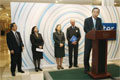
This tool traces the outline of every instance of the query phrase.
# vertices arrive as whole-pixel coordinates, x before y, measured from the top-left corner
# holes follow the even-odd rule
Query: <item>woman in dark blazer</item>
[[[33,56],[33,60],[35,68],[35,71],[38,72],[38,70],[42,71],[42,69],[40,67],[40,61],[43,57],[43,52],[36,51],[36,47],[37,48],[43,49],[43,46],[44,42],[42,37],[40,33],[38,33],[37,25],[36,27],[35,25],[32,29],[30,37],[30,40],[32,44],[32,50]]]
[[[54,44],[54,49],[56,60],[57,65],[57,69],[64,69],[62,65],[63,59],[63,58],[65,55],[65,48],[64,50],[65,39],[64,34],[61,30],[61,25],[59,24],[57,25],[55,30],[57,31],[53,33],[53,38],[55,43]]]

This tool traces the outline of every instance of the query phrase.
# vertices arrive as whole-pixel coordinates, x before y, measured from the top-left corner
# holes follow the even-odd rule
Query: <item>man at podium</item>
[[[78,43],[81,37],[79,28],[75,26],[75,20],[73,19],[70,20],[71,25],[67,30],[67,36],[69,51],[69,68],[73,67],[72,66],[72,53],[74,49],[74,67],[78,67],[78,59],[77,61],[78,57]]]
[[[99,13],[100,13],[100,9],[96,7],[92,9],[92,16],[85,19],[84,24],[84,30],[86,34],[90,31],[94,29],[95,30],[103,30],[103,28],[101,18],[98,17]],[[89,72],[90,68],[89,62],[90,54],[92,46],[92,40],[85,38],[85,42],[84,53],[84,63],[85,73]]]

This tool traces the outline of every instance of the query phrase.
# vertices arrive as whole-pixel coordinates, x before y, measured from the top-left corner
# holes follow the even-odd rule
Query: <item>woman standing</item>
[[[43,46],[44,42],[42,37],[40,33],[37,32],[39,32],[37,28],[37,26],[34,26],[32,29],[31,33],[30,38],[32,45],[32,46],[33,60],[35,68],[35,71],[38,72],[38,70],[42,71],[42,69],[40,67],[40,61],[43,57],[43,52],[40,52],[36,51],[36,47],[37,48],[43,49]]]
[[[64,34],[61,30],[61,26],[59,23],[56,27],[55,31],[57,31],[53,33],[53,38],[55,43],[54,44],[55,58],[56,56],[57,69],[64,69],[62,65],[63,59],[63,58],[65,55],[65,48],[64,50],[65,39]]]

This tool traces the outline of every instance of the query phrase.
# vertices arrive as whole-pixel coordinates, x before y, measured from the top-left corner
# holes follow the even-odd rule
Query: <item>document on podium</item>
[[[77,37],[73,35],[71,39],[69,40],[72,42],[77,41]]]
[[[39,52],[43,52],[43,49],[37,48],[36,47],[36,51]]]

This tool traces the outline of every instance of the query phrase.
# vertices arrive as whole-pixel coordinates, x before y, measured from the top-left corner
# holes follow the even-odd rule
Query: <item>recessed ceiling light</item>
[[[118,3],[115,2],[114,4],[116,5]]]
[[[57,3],[59,2],[56,0],[56,4]]]

